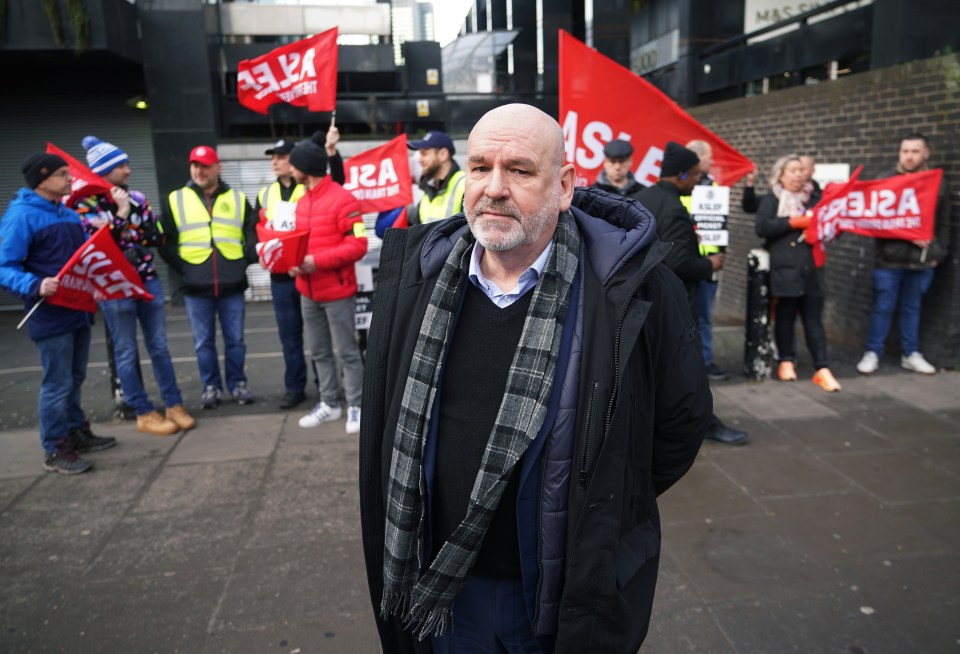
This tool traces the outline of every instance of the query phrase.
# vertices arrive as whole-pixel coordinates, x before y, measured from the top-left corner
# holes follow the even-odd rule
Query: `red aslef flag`
[[[309,230],[278,231],[268,227],[266,221],[260,221],[256,226],[258,242],[255,248],[262,266],[271,273],[278,274],[286,273],[289,269],[300,265],[305,257],[307,252]]]
[[[345,179],[344,188],[352,193],[358,200],[364,213],[386,211],[412,203],[412,182],[409,164],[406,134],[402,134],[383,145],[366,151],[352,157],[344,163]]]
[[[138,274],[121,252],[113,239],[108,225],[104,225],[93,234],[74,254],[56,276],[61,281],[55,294],[46,298],[47,303],[92,313],[96,312],[98,301],[127,298],[152,300],[154,296],[145,290]]]
[[[64,201],[67,206],[74,207],[79,200],[88,196],[109,193],[113,185],[92,171],[85,165],[67,153],[50,142],[47,142],[47,153],[58,155],[66,161],[72,178],[71,193]]]
[[[712,146],[714,161],[710,174],[720,185],[731,186],[755,167],[748,159],[714,133],[698,122],[655,86],[561,30],[559,51],[560,69],[559,111],[565,139],[567,160],[577,165],[577,184],[587,185],[592,183],[602,168],[604,145],[614,139],[629,140],[634,148],[633,161],[635,175],[639,183],[650,186],[658,180],[664,146],[670,139],[683,144],[696,139],[708,142]]]
[[[314,36],[276,49],[255,59],[241,61],[238,65],[238,101],[244,106],[260,114],[267,114],[269,106],[283,102],[307,108],[314,112],[331,111],[335,109],[337,76],[337,27]]]

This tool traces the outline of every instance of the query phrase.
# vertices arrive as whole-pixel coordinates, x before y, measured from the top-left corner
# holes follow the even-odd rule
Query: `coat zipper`
[[[581,456],[579,475],[579,489],[585,489],[586,483],[589,451],[590,439],[596,405],[596,400],[599,388],[599,382],[593,382],[590,394],[590,400],[587,406],[587,412],[584,431],[584,441]]]
[[[621,344],[622,328],[628,308],[635,294],[643,283],[651,270],[665,259],[671,248],[672,243],[661,257],[654,262],[644,273],[628,294],[619,314],[615,339],[614,356],[614,384],[607,410],[601,444],[604,442],[612,421],[612,415],[619,391],[620,348]]]
[[[613,387],[605,418],[604,427],[600,440],[600,448],[604,443],[611,424],[613,411],[619,391],[620,349],[623,323],[628,309],[633,297],[645,280],[651,270],[663,261],[673,245],[669,245],[667,249],[643,274],[629,292],[621,308],[618,318],[614,346],[614,368]],[[598,391],[599,383],[593,382],[588,409],[579,475],[579,489],[585,489],[588,473],[588,460],[591,431],[595,408],[596,396]]]

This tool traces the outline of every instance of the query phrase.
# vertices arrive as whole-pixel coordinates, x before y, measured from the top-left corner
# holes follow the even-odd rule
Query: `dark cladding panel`
[[[174,0],[152,0],[138,3],[141,26],[144,70],[157,165],[157,175],[161,193],[182,185],[187,177],[187,159],[190,149],[198,144],[217,145],[216,108],[213,93],[216,88],[210,65],[202,5]],[[171,36],[175,34],[176,47],[171,47]],[[182,8],[188,3],[195,8]]]
[[[401,51],[405,62],[404,71],[404,86],[409,93],[438,94],[443,92],[441,52],[439,43],[434,41],[407,41],[401,45]]]

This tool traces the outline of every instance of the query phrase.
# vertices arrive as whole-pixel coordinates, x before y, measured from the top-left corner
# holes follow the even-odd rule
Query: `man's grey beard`
[[[536,242],[559,216],[559,194],[554,192],[535,214],[524,218],[518,208],[510,202],[501,200],[493,200],[483,197],[467,214],[468,222],[471,232],[484,249],[497,252],[503,252]],[[485,225],[482,215],[485,210],[509,216],[515,221],[509,225],[507,229]]]

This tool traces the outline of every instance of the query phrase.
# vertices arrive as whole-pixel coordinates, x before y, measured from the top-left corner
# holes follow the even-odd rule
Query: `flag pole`
[[[20,322],[17,326],[16,330],[19,330],[46,299],[47,298],[43,297],[38,300]]]

